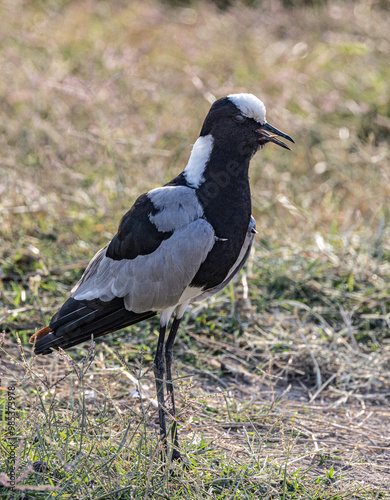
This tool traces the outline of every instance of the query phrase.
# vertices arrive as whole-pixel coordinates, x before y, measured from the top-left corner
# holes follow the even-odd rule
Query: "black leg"
[[[155,378],[157,396],[160,428],[160,435],[163,447],[162,458],[165,459],[166,455],[167,442],[166,429],[165,407],[164,402],[164,376],[165,372],[164,351],[164,345],[166,326],[161,325],[159,335],[156,353],[153,366]]]
[[[181,321],[181,317],[180,319],[175,318],[172,325],[165,347],[166,376],[166,381],[168,396],[170,400],[170,412],[173,417],[172,428],[171,430],[172,434],[173,445],[174,445],[172,456],[172,460],[177,460],[181,459],[181,455],[179,449],[176,418],[175,419],[176,414],[174,394],[174,389],[172,381],[172,373],[171,369],[173,353],[173,347],[176,335]]]

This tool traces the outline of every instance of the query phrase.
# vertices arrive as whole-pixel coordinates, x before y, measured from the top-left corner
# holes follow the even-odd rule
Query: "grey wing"
[[[223,289],[244,266],[249,256],[256,232],[256,224],[255,219],[251,215],[250,221],[245,239],[239,255],[235,263],[229,271],[224,281],[217,286],[211,289],[205,291],[196,297],[191,300],[191,302],[196,302],[201,301],[215,294]]]
[[[77,300],[88,300],[99,299],[103,301],[109,301],[117,297],[123,297],[126,309],[138,313],[149,311],[161,311],[177,304],[184,291],[191,282],[197,271],[215,243],[215,233],[211,225],[205,219],[198,219],[184,226],[179,228],[167,239],[161,242],[160,246],[153,252],[147,255],[139,255],[133,259],[114,260],[106,256],[107,247],[100,250],[94,257],[74,291],[73,298]]]

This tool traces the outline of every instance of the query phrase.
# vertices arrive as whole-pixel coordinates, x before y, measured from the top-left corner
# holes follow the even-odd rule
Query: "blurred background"
[[[120,216],[129,207],[137,195],[169,180],[183,169],[212,100],[233,92],[251,92],[266,102],[268,121],[293,136],[296,142],[293,154],[268,147],[254,159],[251,170],[253,208],[259,228],[259,237],[286,245],[306,238],[312,242],[315,235],[343,234],[352,246],[359,246],[363,237],[372,244],[387,231],[389,188],[389,135],[390,131],[388,2],[368,0],[345,2],[266,1],[250,2],[187,2],[59,1],[35,2],[3,0],[1,7],[0,93],[1,159],[1,224],[3,272],[11,271],[15,263],[15,249],[24,252],[33,245],[32,261],[44,254],[45,265],[53,266],[63,259],[89,257],[114,234]]]
[[[324,403],[387,405],[390,386],[389,294],[390,98],[390,3],[384,0],[329,1],[280,0],[236,1],[127,1],[119,0],[49,1],[1,0],[0,9],[0,328],[6,333],[5,348],[17,359],[16,334],[30,355],[28,339],[34,329],[43,326],[62,303],[92,255],[112,238],[122,215],[140,194],[163,184],[182,171],[212,101],[235,91],[253,93],[265,102],[268,122],[295,138],[292,152],[268,144],[252,161],[250,172],[254,213],[258,231],[255,248],[243,278],[189,316],[175,346],[179,373],[196,376],[198,396],[210,382],[209,391],[234,385],[257,376],[256,385],[235,394],[237,401],[257,400],[293,387],[286,399],[293,401],[313,401],[313,394]],[[150,367],[157,338],[157,323],[133,326],[128,335],[111,336],[111,342],[129,362],[139,363],[141,347],[145,361]],[[132,382],[117,375],[110,386],[120,399]],[[106,347],[99,347],[108,366],[119,366]],[[50,357],[36,360],[38,369],[51,366]],[[12,362],[7,368],[22,378],[22,367]],[[82,345],[75,352],[76,359],[86,355]],[[63,401],[68,401],[67,386],[63,387]]]

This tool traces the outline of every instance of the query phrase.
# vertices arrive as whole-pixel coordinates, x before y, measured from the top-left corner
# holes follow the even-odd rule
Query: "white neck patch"
[[[200,136],[197,140],[194,145],[187,165],[184,171],[184,175],[189,185],[197,189],[205,180],[203,174],[210,157],[213,145],[213,138],[211,134],[206,136]]]
[[[252,118],[257,122],[263,125],[266,123],[265,114],[266,116],[266,111],[265,106],[262,101],[252,94],[246,93],[241,93],[237,94],[232,94],[228,95],[228,99],[239,109],[242,114],[248,118]]]

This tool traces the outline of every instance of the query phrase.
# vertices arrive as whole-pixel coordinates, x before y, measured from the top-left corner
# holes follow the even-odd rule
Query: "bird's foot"
[[[172,462],[174,461],[181,462],[183,459],[181,454],[180,451],[174,448],[172,452],[172,459],[171,457]]]
[[[175,449],[173,449],[171,461],[171,467],[169,473],[171,477],[176,477],[174,476],[180,475],[181,472],[190,470],[190,467],[188,463],[184,459],[179,450]]]

